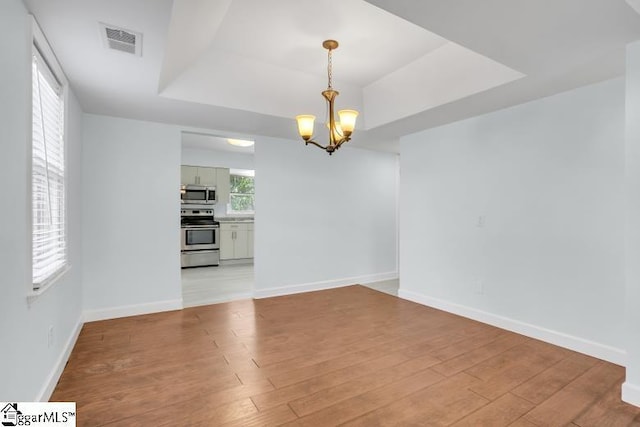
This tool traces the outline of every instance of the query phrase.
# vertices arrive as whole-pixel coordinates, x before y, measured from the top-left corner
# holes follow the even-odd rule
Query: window
[[[64,87],[56,77],[35,44],[32,59],[32,176],[32,267],[33,289],[37,291],[52,281],[63,272],[67,265],[65,214],[65,155],[64,132]]]
[[[255,209],[254,206],[255,193],[254,184],[254,171],[250,170],[240,170],[230,169],[230,189],[228,213],[245,214],[253,214]]]

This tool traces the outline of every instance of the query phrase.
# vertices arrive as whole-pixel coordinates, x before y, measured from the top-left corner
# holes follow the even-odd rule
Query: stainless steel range
[[[181,209],[181,264],[182,268],[190,267],[209,266],[219,266],[220,232],[219,222],[214,220],[213,210],[207,208],[197,209]]]

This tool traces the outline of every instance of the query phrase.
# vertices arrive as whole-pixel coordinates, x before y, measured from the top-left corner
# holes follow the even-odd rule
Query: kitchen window
[[[253,214],[255,210],[254,203],[255,201],[254,170],[240,170],[230,169],[230,184],[229,203],[227,211],[232,214]]]
[[[64,133],[65,87],[63,83],[61,70],[55,73],[50,65],[54,59],[36,24],[34,22],[34,41],[32,59],[32,137],[31,178],[32,222],[32,282],[34,291],[40,290],[50,284],[66,270],[68,262],[67,257],[67,242],[65,206],[65,138]],[[60,70],[56,63],[54,69]],[[46,60],[43,52],[47,53]]]

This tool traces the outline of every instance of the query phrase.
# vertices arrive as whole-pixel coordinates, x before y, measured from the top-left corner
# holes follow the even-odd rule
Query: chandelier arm
[[[334,110],[334,104],[332,99],[329,103],[329,141],[330,145],[336,145],[335,132],[336,127],[335,123]]]
[[[335,135],[336,130],[335,117],[335,112],[334,105],[335,99],[339,94],[339,92],[332,89],[328,89],[324,91],[323,90],[322,95],[328,103],[329,133],[329,146],[335,146],[337,141]]]
[[[339,141],[337,142],[336,147],[337,148],[338,148],[344,143],[349,141],[351,139],[349,138],[343,137],[345,138],[343,138]]]
[[[322,145],[312,140],[307,140],[306,142],[305,140],[305,145],[312,144],[324,150],[326,150],[326,146],[322,146]]]

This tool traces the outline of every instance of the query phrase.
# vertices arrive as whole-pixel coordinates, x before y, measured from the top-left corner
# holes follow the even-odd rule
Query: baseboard
[[[431,297],[399,288],[398,297],[424,305],[435,308],[488,324],[556,345],[613,363],[624,366],[626,365],[626,352],[620,349],[574,336],[487,312],[470,307]]]
[[[381,281],[398,279],[398,271],[391,272],[360,276],[348,278],[308,283],[263,289],[256,289],[254,293],[254,298],[258,299],[263,298],[286,295],[322,290],[342,287],[350,285],[371,283]]]
[[[49,400],[60,378],[77,340],[83,325],[82,317],[80,317],[72,333],[69,337],[51,372],[47,378],[41,390],[35,400],[38,402],[45,402]]]
[[[630,404],[640,407],[640,386],[630,383],[627,381],[622,384],[622,400]]]
[[[238,259],[220,260],[219,264],[220,266],[239,265],[254,265],[254,259],[252,258],[244,258],[242,259]]]
[[[253,292],[245,292],[243,293],[239,293],[231,294],[226,297],[222,298],[213,298],[202,300],[198,300],[197,304],[183,304],[183,308],[194,307],[199,306],[216,304],[229,302],[246,299],[252,299],[254,296]]]
[[[390,272],[368,275],[364,275],[353,279],[360,279],[355,283],[362,284],[366,284],[390,280],[395,280],[399,278],[399,274],[398,271],[394,271]]]
[[[159,312],[178,310],[183,308],[181,299],[176,299],[156,302],[116,307],[103,309],[85,310],[83,314],[84,321],[87,322],[112,319],[131,316],[147,314]]]

